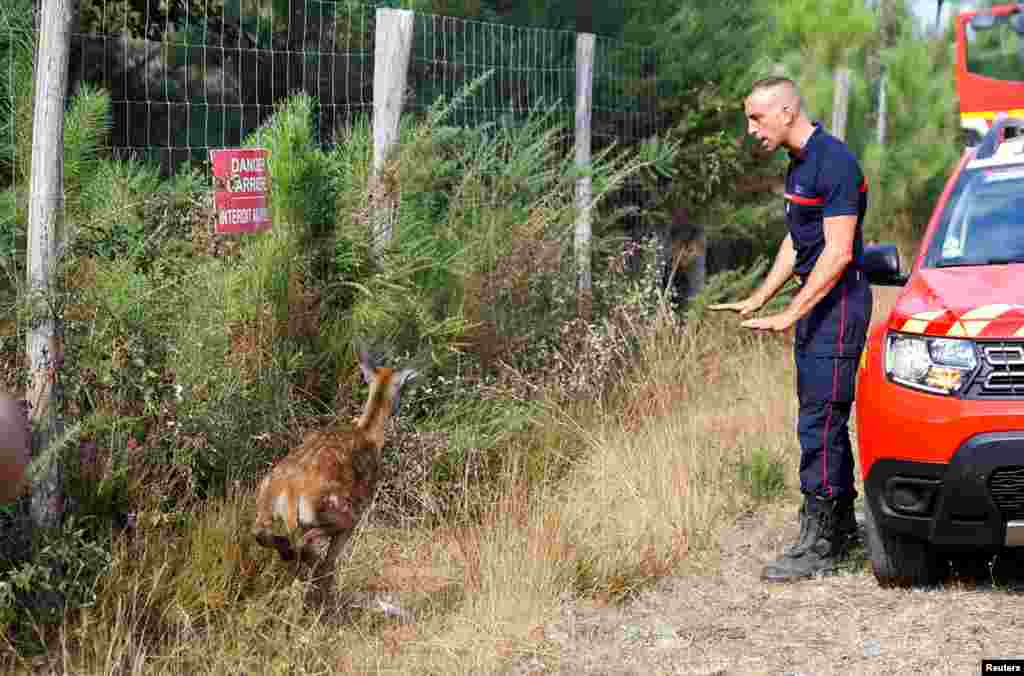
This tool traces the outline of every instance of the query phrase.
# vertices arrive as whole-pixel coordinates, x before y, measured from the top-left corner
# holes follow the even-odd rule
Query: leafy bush
[[[778,458],[773,456],[767,449],[760,447],[753,448],[748,459],[743,460],[738,468],[739,477],[743,485],[747,487],[752,497],[758,501],[765,501],[781,496],[785,490],[786,484],[785,480],[786,469]]]
[[[38,633],[40,628],[60,621],[68,610],[76,610],[89,605],[96,600],[95,584],[98,577],[107,571],[111,562],[110,542],[98,534],[95,524],[70,516],[57,532],[47,533],[32,546],[21,550],[20,555],[0,561],[0,628],[20,649],[33,652],[43,647],[39,643],[46,635]],[[5,539],[21,527],[5,528]]]

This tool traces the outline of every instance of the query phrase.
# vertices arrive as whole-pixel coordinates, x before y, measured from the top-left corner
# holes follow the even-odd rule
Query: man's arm
[[[807,278],[803,286],[785,310],[779,314],[745,321],[741,325],[746,328],[785,331],[808,313],[837,283],[852,258],[853,242],[856,229],[857,216],[836,216],[824,218],[823,223],[825,242],[824,248]]]
[[[853,246],[857,220],[857,216],[835,216],[823,218],[825,244],[822,252],[800,290],[792,300],[786,311],[790,314],[794,323],[808,314],[813,307],[835,286],[853,257]]]
[[[792,277],[796,260],[796,254],[791,236],[788,232],[780,246],[772,267],[765,279],[753,295],[760,300],[760,307],[771,300],[787,281]]]
[[[737,311],[742,316],[746,316],[758,310],[773,297],[791,277],[795,266],[796,255],[791,236],[788,232],[779,248],[769,273],[757,290],[746,299],[738,302],[715,304],[708,306],[712,310],[730,310]]]

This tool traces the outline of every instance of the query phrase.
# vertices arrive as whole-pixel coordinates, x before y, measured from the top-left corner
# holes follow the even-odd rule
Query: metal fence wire
[[[552,112],[552,121],[564,128],[563,143],[566,152],[572,149],[576,98],[576,34],[572,32],[471,21],[445,16],[416,14],[414,24],[407,107],[422,112],[441,96],[451,101],[465,85],[490,72],[479,88],[452,112],[451,123],[463,126],[516,124],[536,109]],[[633,145],[657,133],[655,51],[651,48],[626,44],[606,37],[596,37],[591,125],[592,146],[595,153],[613,144],[622,147]],[[634,234],[643,234],[643,209],[647,196],[639,181],[631,181],[608,200],[614,206],[625,210],[625,219]]]
[[[273,113],[274,106],[293,94],[306,93],[316,101],[316,132],[322,145],[332,145],[338,131],[359,116],[372,116],[376,4],[354,0],[81,0],[70,54],[70,92],[85,82],[109,91],[112,105],[110,147],[114,154],[158,163],[165,174],[175,171],[184,161],[207,162],[209,149],[236,147]],[[566,150],[571,149],[575,103],[575,33],[416,13],[405,111],[422,114],[440,95],[451,99],[469,82],[491,70],[491,77],[448,118],[451,124],[469,126],[518,122],[539,106],[549,108],[565,131]],[[611,143],[627,147],[657,133],[654,50],[598,36],[595,51],[592,122],[594,153]],[[13,186],[17,135],[31,133],[31,117],[14,114],[16,62],[0,46],[0,106],[0,180]],[[635,181],[611,198],[611,207],[636,207],[629,219],[639,225],[646,195]],[[0,43],[33,38],[31,16],[17,24],[0,19]]]
[[[27,190],[16,191],[16,186],[23,185],[27,188],[29,173],[32,115],[30,100],[32,90],[34,30],[31,11],[18,11],[18,6],[0,5],[0,258],[6,270],[8,261],[16,255],[19,232],[17,225],[19,213],[24,214],[27,209]]]
[[[205,159],[209,148],[236,147],[273,112],[274,104],[299,91],[315,97],[318,103],[317,131],[322,142],[330,142],[333,130],[356,114],[369,112],[372,106],[374,6],[362,3],[319,0],[82,0],[79,25],[72,38],[71,75],[74,82],[88,82],[106,88],[111,94],[113,122],[111,145],[117,151],[160,162],[166,170],[186,159]]]

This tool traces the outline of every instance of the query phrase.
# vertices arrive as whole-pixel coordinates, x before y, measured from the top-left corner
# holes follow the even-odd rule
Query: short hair
[[[783,76],[770,76],[756,80],[751,87],[751,92],[763,90],[774,89],[781,86],[788,86],[795,92],[799,91],[796,84],[791,78]]]
[[[803,97],[795,81],[788,77],[782,76],[770,76],[756,80],[751,87],[750,95],[765,91],[769,91],[781,88],[787,88],[791,92],[795,108],[793,112],[800,114],[804,107]]]

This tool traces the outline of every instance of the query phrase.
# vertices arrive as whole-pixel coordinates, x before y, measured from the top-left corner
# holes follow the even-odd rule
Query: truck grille
[[[985,341],[977,344],[983,357],[980,371],[965,394],[968,398],[1005,399],[1024,399],[1024,341],[1007,341],[991,342]]]
[[[989,481],[989,490],[993,499],[1005,520],[1015,520],[1024,519],[1024,466],[1010,466],[1000,468],[994,471]]]

